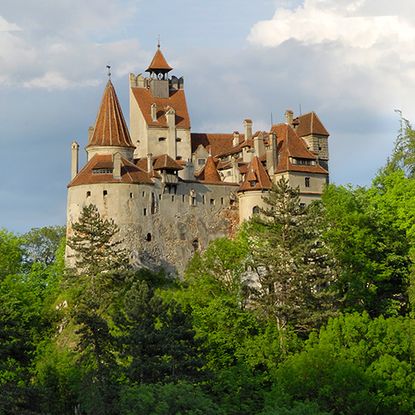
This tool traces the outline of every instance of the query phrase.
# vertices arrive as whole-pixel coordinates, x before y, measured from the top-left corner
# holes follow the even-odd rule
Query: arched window
[[[258,214],[260,213],[260,209],[259,206],[254,206],[252,210],[253,215],[254,214]]]

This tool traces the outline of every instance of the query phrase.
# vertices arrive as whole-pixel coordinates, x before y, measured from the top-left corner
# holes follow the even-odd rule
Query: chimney
[[[168,143],[167,147],[167,154],[174,160],[176,160],[177,154],[176,131],[175,119],[176,115],[174,108],[170,107],[166,112],[166,116],[168,128],[168,135],[167,139]]]
[[[121,154],[117,152],[113,156],[113,178],[116,179],[121,179]]]
[[[255,154],[257,157],[261,157],[264,155],[265,151],[264,143],[263,134],[261,131],[255,138],[254,136],[254,148]]]
[[[277,154],[276,137],[275,133],[270,133],[269,136],[269,146],[266,151],[266,165],[268,173],[272,180],[272,176],[275,174],[277,166]]]
[[[252,120],[248,119],[245,119],[244,122],[245,140],[251,139],[252,137]]]
[[[238,131],[234,131],[233,136],[233,147],[235,147],[239,145],[239,133]]]
[[[285,111],[285,116],[286,124],[292,126],[293,124],[293,111],[288,109],[288,110]]]
[[[78,174],[79,162],[79,144],[75,141],[73,141],[71,147],[71,179],[72,181],[77,174]]]
[[[237,183],[239,183],[240,179],[239,174],[238,165],[237,161],[235,157],[232,157],[231,164],[231,166],[232,182]]]
[[[157,120],[157,107],[155,103],[154,102],[151,106],[151,117],[153,122],[156,122]]]
[[[153,169],[153,157],[152,153],[148,153],[147,156],[147,169],[148,173],[152,173]]]

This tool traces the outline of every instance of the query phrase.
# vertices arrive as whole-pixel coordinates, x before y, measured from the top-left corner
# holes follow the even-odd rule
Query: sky
[[[330,133],[330,181],[339,185],[368,186],[391,152],[399,129],[399,116],[395,110],[401,110],[405,118],[415,122],[415,2],[410,0],[172,0],[168,2],[160,0],[0,0],[0,146],[2,178],[0,182],[0,226],[12,232],[23,233],[34,227],[66,224],[66,186],[70,177],[70,145],[75,138],[83,149],[87,143],[87,128],[94,123],[107,78],[106,65],[111,64],[113,82],[128,123],[128,73],[143,73],[155,52],[159,35],[163,53],[177,76],[183,76],[193,132],[224,132],[243,131],[243,119],[252,118],[255,130],[269,129],[271,121],[283,122],[285,109],[292,109],[295,114],[315,111]]]

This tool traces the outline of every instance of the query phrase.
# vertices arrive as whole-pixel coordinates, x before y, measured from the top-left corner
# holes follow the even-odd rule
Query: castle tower
[[[103,154],[113,155],[118,152],[129,160],[132,160],[134,149],[126,123],[124,119],[120,104],[111,80],[108,80],[99,109],[95,124],[89,135],[89,141],[86,148],[88,156],[88,162],[96,154],[105,155]]]
[[[265,206],[262,196],[271,189],[272,185],[271,180],[267,173],[258,156],[254,156],[247,169],[244,180],[238,190],[239,202],[239,219],[241,224],[244,220],[248,220],[254,213],[259,213],[259,209]]]
[[[72,143],[72,163],[71,180],[68,186],[67,215],[67,236],[71,235],[73,223],[77,221],[84,206],[91,204],[96,205],[102,217],[109,217],[114,219],[118,225],[134,223],[140,219],[131,216],[131,209],[133,208],[134,196],[138,192],[135,188],[137,184],[147,187],[154,187],[153,182],[149,174],[132,163],[134,149],[113,84],[109,79],[105,89],[94,127],[89,132],[88,144],[86,148],[88,156],[86,165],[78,172],[77,165],[77,143]]]
[[[328,170],[329,153],[328,150],[328,140],[329,134],[317,115],[316,113],[312,112],[305,114],[298,117],[293,121],[296,133],[305,143],[308,149],[316,155],[318,159],[318,163],[326,170]]]
[[[169,65],[158,44],[156,52],[150,64],[146,70],[148,76],[130,74],[130,130],[133,143],[136,145],[135,158],[142,158],[151,153],[155,156],[166,154],[174,160],[186,162],[191,158],[190,118],[188,113],[185,95],[183,78],[168,75],[174,69]]]

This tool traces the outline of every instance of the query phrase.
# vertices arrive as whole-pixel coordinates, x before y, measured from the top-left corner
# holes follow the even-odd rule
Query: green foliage
[[[180,414],[187,415],[215,415],[224,414],[211,399],[199,386],[184,382],[170,383],[162,385],[158,384],[144,385],[134,385],[126,388],[122,391],[120,407],[120,413],[126,415],[176,415]]]
[[[256,279],[258,283],[254,289],[253,297],[256,306],[269,318],[275,319],[281,329],[291,326],[298,332],[308,333],[312,329],[321,325],[334,311],[335,293],[332,287],[336,274],[331,252],[324,243],[322,235],[325,222],[320,219],[325,216],[320,204],[306,209],[300,206],[298,190],[291,188],[287,180],[283,177],[271,190],[268,197],[263,197],[267,207],[261,210],[261,214],[253,218],[254,225],[251,230],[249,239],[252,252],[252,265],[256,271]]]
[[[107,272],[116,269],[125,268],[128,262],[125,251],[119,248],[121,241],[115,239],[119,229],[112,219],[103,219],[99,213],[96,205],[84,206],[78,221],[72,225],[72,234],[68,239],[67,244],[74,252],[76,271],[78,274],[83,273],[92,277],[97,274],[103,272]]]
[[[22,253],[21,243],[21,239],[9,232],[4,229],[0,229],[0,281],[8,275],[15,274],[19,272],[21,268]]]
[[[411,357],[413,320],[401,317],[385,319],[381,317],[373,320],[366,314],[361,315],[357,314],[343,316],[330,320],[326,328],[321,329],[319,336],[313,335],[304,350],[288,359],[275,373],[276,385],[294,400],[314,401],[324,410],[340,414],[372,414],[381,413],[408,414],[415,410],[414,387],[415,383],[415,369]]]
[[[41,263],[47,266],[52,264],[55,260],[55,255],[63,238],[64,238],[66,230],[64,226],[48,226],[50,227],[33,228],[22,237],[23,243],[22,247],[24,252],[24,262],[30,265],[34,263]]]
[[[387,203],[388,196],[380,185],[381,181],[379,177],[378,185],[368,191],[362,188],[352,189],[330,185],[322,197],[327,213],[327,218],[330,225],[325,235],[327,242],[335,253],[340,270],[338,282],[338,288],[343,298],[343,309],[349,311],[367,311],[374,316],[382,314],[391,315],[404,312],[408,304],[407,293],[409,271],[411,264],[409,255],[410,251],[410,241],[407,237],[405,230],[398,225],[396,218],[391,213],[393,207]],[[397,185],[397,173],[393,173],[393,186]],[[384,178],[381,182],[391,184],[391,179]]]

